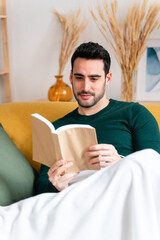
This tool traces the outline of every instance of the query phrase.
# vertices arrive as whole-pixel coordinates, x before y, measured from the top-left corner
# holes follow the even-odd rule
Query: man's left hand
[[[102,168],[110,165],[120,160],[121,158],[121,157],[118,153],[114,146],[109,144],[98,144],[90,147],[89,149],[85,154],[86,157],[89,157],[89,163],[95,166],[95,167],[99,167]]]

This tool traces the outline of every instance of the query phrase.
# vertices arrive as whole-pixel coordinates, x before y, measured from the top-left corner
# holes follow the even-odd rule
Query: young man
[[[126,156],[134,152],[144,149],[151,148],[160,153],[160,135],[158,125],[151,113],[144,107],[136,103],[130,103],[118,101],[111,99],[107,99],[106,94],[106,88],[109,84],[113,74],[109,72],[111,60],[108,52],[103,47],[96,43],[90,42],[82,44],[77,48],[72,57],[71,62],[72,67],[70,75],[70,79],[74,95],[78,103],[78,108],[60,119],[53,123],[56,128],[62,125],[79,123],[84,124],[89,124],[96,128],[98,141],[98,145],[91,146],[85,154],[86,156],[86,161],[88,160],[90,164],[103,168],[121,160],[122,156]],[[37,193],[62,191],[63,189],[67,188],[69,183],[78,173],[64,174],[64,170],[72,166],[72,162],[64,163],[63,159],[59,159],[50,169],[42,164],[37,184]]]

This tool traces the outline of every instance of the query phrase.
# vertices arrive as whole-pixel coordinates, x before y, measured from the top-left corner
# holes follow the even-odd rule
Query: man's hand
[[[66,173],[65,175],[65,170],[71,167],[73,164],[72,162],[68,162],[64,164],[64,159],[63,161],[62,159],[55,162],[51,167],[48,172],[49,180],[56,188],[58,191],[62,191],[64,189],[68,187],[68,185],[69,181],[79,173]]]
[[[109,144],[96,144],[98,145],[91,146],[87,152],[86,151],[85,156],[89,157],[89,163],[95,166],[95,167],[99,167],[102,168],[111,165],[111,164],[116,162],[120,160],[121,158],[118,153],[114,146]]]

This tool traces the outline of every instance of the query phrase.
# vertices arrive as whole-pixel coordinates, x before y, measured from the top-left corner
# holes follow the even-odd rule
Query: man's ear
[[[72,77],[73,73],[72,75],[72,69],[70,72],[70,82],[72,85]]]
[[[110,71],[106,76],[106,85],[109,85],[110,82],[112,77],[112,73]]]

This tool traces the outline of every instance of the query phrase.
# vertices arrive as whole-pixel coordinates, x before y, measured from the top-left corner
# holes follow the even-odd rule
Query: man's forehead
[[[91,75],[87,75],[87,77],[101,77],[101,75],[99,74],[89,74]],[[72,74],[75,76],[85,77],[84,76],[86,75],[76,72]]]
[[[93,59],[81,58],[79,57],[75,59],[74,63],[88,62],[90,62],[94,64],[94,63],[98,63],[98,62],[103,64],[103,59]]]
[[[77,58],[74,63],[73,68],[73,72],[75,72],[82,73],[83,75],[83,71],[87,71],[91,73],[89,74],[96,74],[100,71],[104,71],[104,64],[103,60],[99,59],[89,59]]]

